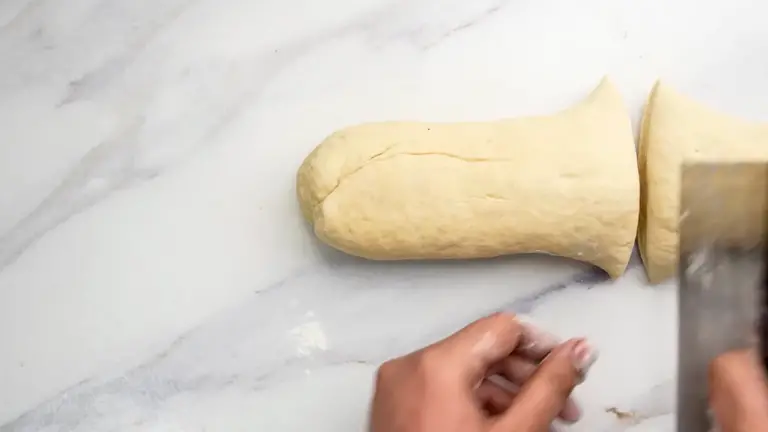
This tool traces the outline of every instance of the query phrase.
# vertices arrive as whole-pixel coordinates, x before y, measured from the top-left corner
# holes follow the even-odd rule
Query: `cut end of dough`
[[[659,283],[676,275],[678,266],[681,171],[683,163],[696,162],[756,161],[768,159],[768,124],[748,122],[730,115],[723,114],[695,102],[664,83],[658,82],[654,87],[644,112],[638,158],[641,181],[641,209],[638,233],[638,244],[648,278],[651,283]]]

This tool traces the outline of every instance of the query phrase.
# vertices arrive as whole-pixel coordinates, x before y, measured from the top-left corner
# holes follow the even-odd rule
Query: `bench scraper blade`
[[[709,363],[718,355],[733,349],[751,347],[763,348],[760,335],[764,327],[760,323],[764,310],[766,277],[765,272],[765,252],[766,204],[768,193],[768,163],[702,163],[683,166],[681,184],[678,309],[679,313],[678,354],[677,432],[707,432],[713,427],[708,411],[708,392],[707,379]]]

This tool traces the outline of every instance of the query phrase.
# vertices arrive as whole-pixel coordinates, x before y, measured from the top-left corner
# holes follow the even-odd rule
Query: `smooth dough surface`
[[[297,193],[303,213],[323,242],[350,254],[376,260],[478,258],[520,253],[548,253],[592,263],[617,278],[628,264],[636,233],[639,208],[639,177],[631,124],[620,94],[606,78],[584,101],[555,115],[470,123],[385,122],[358,125],[335,132],[321,143],[304,161],[297,174]]]
[[[683,163],[702,162],[744,162],[765,160],[768,156],[768,125],[750,122],[716,112],[686,97],[663,83],[657,83],[650,96],[644,113],[639,152],[639,163],[641,178],[641,210],[638,237],[639,247],[650,283],[657,283],[676,275],[678,264],[681,172]],[[723,211],[728,212],[729,208],[724,206]]]

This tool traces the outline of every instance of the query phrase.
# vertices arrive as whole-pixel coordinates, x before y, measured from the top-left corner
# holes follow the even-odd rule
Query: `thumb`
[[[544,360],[531,378],[523,386],[511,406],[499,420],[499,430],[512,430],[524,432],[537,432],[548,429],[553,420],[563,409],[570,394],[576,385],[580,383],[588,369],[596,359],[597,351],[588,344],[585,339],[572,339],[555,348]]]
[[[755,352],[747,350],[729,352],[719,356],[710,364],[709,377],[710,403],[718,424],[725,431],[746,431],[765,430],[768,425],[768,412],[766,408],[768,404],[768,387],[763,369]]]

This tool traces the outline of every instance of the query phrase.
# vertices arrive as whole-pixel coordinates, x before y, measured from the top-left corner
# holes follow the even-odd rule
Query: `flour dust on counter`
[[[446,266],[402,266],[407,278],[387,272],[387,266],[341,259],[331,269],[314,268],[311,272],[296,275],[211,318],[178,338],[163,351],[142,364],[117,376],[96,376],[65,391],[0,428],[0,432],[50,430],[90,431],[95,430],[197,430],[227,426],[227,430],[302,430],[322,416],[318,431],[363,430],[374,373],[379,363],[442,338],[476,318],[501,309],[514,312],[565,337],[587,334],[601,350],[601,357],[577,395],[585,412],[584,424],[594,426],[572,430],[625,430],[609,428],[638,423],[669,413],[670,407],[648,407],[648,399],[657,400],[652,380],[671,371],[651,367],[644,371],[629,371],[626,356],[642,356],[651,349],[669,350],[673,345],[664,324],[639,329],[643,316],[672,306],[673,293],[605,283],[607,276],[588,269],[575,269],[540,287],[516,287],[504,278],[509,263],[479,264],[477,270],[491,275],[482,287],[473,282],[472,271],[455,272]],[[638,411],[636,423],[617,417],[605,410],[614,405]],[[566,328],[559,326],[563,313],[578,313],[590,318]],[[442,287],[431,287],[431,272],[448,272],[451,282]],[[622,335],[606,328],[605,323],[619,318],[623,315]],[[616,337],[633,338],[632,348],[616,346]],[[642,268],[634,262],[629,275],[642,277]],[[624,302],[633,312],[617,312],[615,305]],[[552,266],[534,258],[527,266]],[[593,383],[614,381],[611,389]],[[616,375],[623,375],[621,387],[615,387]],[[624,400],[626,394],[634,394],[639,401]],[[575,299],[583,303],[578,311],[573,311]],[[291,415],[298,406],[306,415]]]

